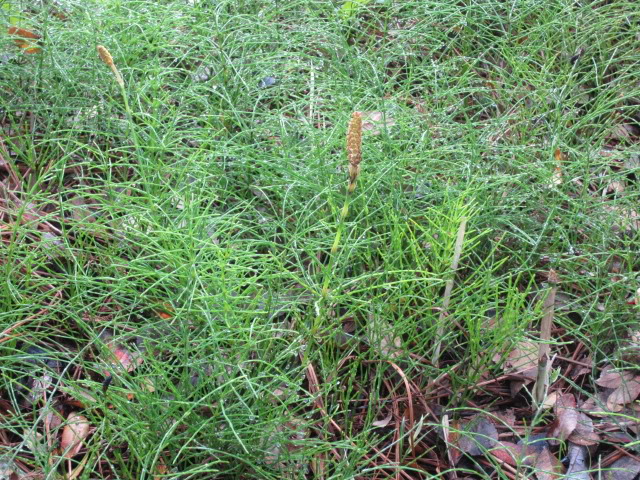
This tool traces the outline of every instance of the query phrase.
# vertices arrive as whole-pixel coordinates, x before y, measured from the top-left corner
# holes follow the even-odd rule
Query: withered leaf
[[[606,365],[602,370],[600,376],[595,383],[600,386],[604,388],[618,388],[622,383],[630,380],[634,377],[633,373],[629,371],[625,371],[617,370],[611,365]]]
[[[105,343],[112,355],[112,360],[111,364],[115,368],[123,370],[130,373],[143,363],[143,357],[139,352],[131,351],[126,347],[120,344],[116,343],[112,336],[109,332],[105,331],[101,335],[100,337]],[[110,376],[110,372],[106,371],[105,374]]]
[[[587,463],[588,457],[588,451],[586,447],[569,443],[567,454],[569,461],[569,466],[567,470],[567,475],[565,478],[572,480],[591,480],[591,476],[588,472],[588,467]]]
[[[554,153],[554,157],[555,163],[554,170],[550,184],[551,187],[563,184],[562,167],[562,161],[565,156],[558,147]]]
[[[578,423],[578,416],[579,412],[576,408],[576,400],[574,394],[564,394],[558,396],[554,409],[556,416],[556,421],[549,433],[550,437],[563,441],[569,437],[576,428]]]
[[[395,125],[395,120],[390,115],[377,111],[371,111],[369,112],[362,112],[362,129],[366,131],[370,131],[372,135],[377,135],[381,133],[381,131]]]
[[[375,318],[372,316],[369,323],[368,334],[372,347],[376,348],[383,356],[393,358],[399,356],[402,352],[402,339],[394,333],[392,325],[382,318]]]
[[[455,420],[449,423],[448,415],[446,413],[442,418],[442,434],[445,440],[447,449],[447,456],[451,466],[455,466],[462,456],[462,452],[456,447],[460,435],[458,430],[459,426],[459,421]]]
[[[606,406],[606,401],[609,394],[605,392],[597,392],[595,397],[590,397],[583,401],[580,407],[583,411],[585,411],[588,415],[598,417],[605,417],[610,415],[611,413]],[[611,392],[611,389],[608,389],[608,392]]]
[[[8,34],[14,37],[14,43],[19,47],[23,49],[25,53],[32,54],[40,53],[42,50],[33,43],[39,39],[40,39],[40,36],[28,30],[14,26],[10,26],[7,30]]]
[[[561,478],[564,468],[562,464],[554,454],[546,447],[538,456],[535,465],[537,480],[553,480]]]
[[[392,412],[391,412],[383,419],[372,422],[372,426],[382,428],[387,426],[390,422],[392,418]]]
[[[635,401],[640,393],[640,375],[628,381],[624,382],[610,394],[607,400],[607,408],[613,412],[618,412],[622,410],[625,405]]]
[[[510,426],[515,424],[516,420],[516,416],[513,408],[510,408],[503,411],[495,412],[495,416],[505,424]]]
[[[604,478],[606,480],[635,480],[640,473],[640,462],[633,457],[625,456],[610,465],[605,473]]]
[[[523,386],[535,380],[537,374],[538,348],[534,343],[527,340],[523,340],[517,344],[515,348],[509,354],[503,367],[506,374],[510,374],[517,375],[524,378],[515,379],[510,382],[510,390],[513,397],[518,393]]]
[[[462,426],[458,443],[458,448],[463,452],[473,456],[482,455],[497,444],[498,434],[496,427],[489,419],[481,415],[474,417]]]
[[[55,410],[51,409],[46,415],[44,421],[45,427],[45,431],[50,432],[58,428],[62,423],[62,418],[60,414]]]
[[[278,463],[282,454],[286,451],[291,452],[299,450],[303,442],[309,435],[309,431],[306,423],[302,420],[298,418],[291,418],[290,420],[276,426],[274,431],[269,437],[266,449],[267,454],[265,460],[268,464],[273,465]]]
[[[48,448],[45,441],[44,436],[35,430],[36,429],[30,428],[32,429],[25,429],[23,432],[23,440],[25,445],[33,454],[37,456],[42,455],[46,455]]]
[[[537,369],[537,359],[538,348],[536,344],[527,340],[523,340],[517,344],[513,351],[510,352],[504,367],[506,373],[523,373]],[[533,378],[535,378],[535,372]]]
[[[83,416],[72,411],[67,418],[67,422],[62,433],[61,446],[64,452],[64,457],[71,458],[78,454],[85,440],[89,433],[90,425],[87,419]]]
[[[489,452],[493,456],[499,460],[511,466],[515,466],[521,463],[522,451],[523,446],[507,441],[498,442]]]
[[[553,391],[555,392],[552,392],[546,397],[541,406],[543,410],[548,410],[554,407],[555,406],[559,395],[557,391]]]
[[[594,431],[594,427],[592,419],[584,413],[579,412],[577,425],[575,429],[567,439],[572,443],[581,446],[590,446],[598,444],[600,440],[599,435]]]

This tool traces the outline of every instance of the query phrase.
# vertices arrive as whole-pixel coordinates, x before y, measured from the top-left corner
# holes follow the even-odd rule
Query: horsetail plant
[[[335,256],[338,250],[345,222],[348,215],[351,195],[355,190],[360,170],[360,165],[362,158],[362,116],[361,112],[353,112],[348,127],[346,137],[346,150],[348,162],[349,182],[345,197],[345,202],[340,215],[339,223],[331,250],[330,255],[329,263],[325,271],[322,294],[325,298],[329,291],[330,276],[333,270],[335,260]]]
[[[124,88],[124,81],[117,67],[114,62],[112,57],[108,49],[102,45],[98,45],[97,48],[98,53],[101,59],[111,70],[118,84],[122,88]]]
[[[132,114],[129,106],[128,99],[125,88],[125,84],[122,76],[114,61],[112,56],[107,48],[102,45],[98,45],[97,49],[99,56],[103,63],[109,67],[113,74],[117,84],[119,85],[124,102],[126,111],[129,117],[129,120],[131,120]]]
[[[136,156],[141,166],[144,162],[145,157],[142,153],[142,142],[140,141],[138,133],[135,128],[135,123],[133,120],[133,113],[129,105],[128,96],[124,80],[109,51],[104,45],[97,45],[97,51],[99,56],[103,63],[109,67],[120,89],[123,100],[132,142],[133,142]]]

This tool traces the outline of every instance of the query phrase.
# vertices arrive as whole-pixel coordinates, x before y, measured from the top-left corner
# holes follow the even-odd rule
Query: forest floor
[[[98,0],[1,3],[0,15],[8,26],[0,46],[0,479],[426,479],[630,479],[639,477],[640,385],[640,16],[636,1],[443,1]],[[362,120],[362,132],[352,125],[351,166],[345,147],[350,119]],[[362,157],[354,191],[347,191],[356,156]]]

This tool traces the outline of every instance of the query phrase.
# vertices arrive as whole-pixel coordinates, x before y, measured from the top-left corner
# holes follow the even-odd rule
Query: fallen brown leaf
[[[61,447],[64,452],[64,458],[71,458],[78,454],[82,446],[84,441],[88,435],[90,430],[90,425],[87,419],[83,416],[72,411],[67,417],[67,421],[62,434],[61,443]]]
[[[391,412],[383,419],[372,422],[372,426],[382,428],[387,426],[390,422],[392,418],[392,412]]]
[[[133,352],[124,346],[115,342],[112,336],[109,332],[105,331],[101,335],[100,337],[105,343],[112,355],[112,359],[116,360],[111,362],[112,367],[123,370],[130,373],[143,363],[143,356],[138,352]],[[110,376],[111,372],[105,370],[105,375]]]
[[[44,436],[33,429],[25,429],[23,432],[23,440],[25,445],[36,457],[40,455],[44,455],[48,454],[48,447],[44,440]]]
[[[559,148],[556,148],[554,155],[555,164],[550,185],[552,187],[563,184],[562,165],[562,161],[564,156]]]
[[[588,398],[581,404],[580,408],[588,414],[588,415],[598,417],[605,417],[609,416],[612,412],[608,410],[606,406],[606,402],[608,394],[604,392],[598,392],[596,396]],[[609,393],[612,389],[608,389]]]
[[[402,339],[394,333],[392,325],[384,319],[371,316],[368,326],[368,334],[372,347],[376,348],[384,357],[394,358],[398,356],[402,353]]]
[[[536,472],[535,473],[538,480],[553,480],[561,478],[564,468],[562,464],[554,454],[546,447],[537,457],[535,465]]]
[[[297,418],[293,418],[288,421],[277,426],[274,433],[270,436],[267,449],[267,454],[265,460],[269,465],[274,465],[279,463],[284,451],[291,452],[299,450],[304,440],[308,437],[309,433],[308,428],[303,420]]]
[[[615,217],[612,227],[613,231],[631,233],[640,230],[640,215],[637,210],[628,209],[617,205],[605,204],[604,206],[604,210],[616,216]]]
[[[459,422],[455,419],[450,425],[449,419],[447,414],[442,416],[442,435],[445,441],[447,452],[447,456],[450,466],[452,467],[456,465],[462,456],[462,452],[456,447],[459,439],[459,430],[458,432]]]
[[[368,131],[373,135],[379,135],[383,129],[388,129],[396,123],[393,118],[384,112],[374,111],[362,112],[362,128],[364,131]]]
[[[604,388],[617,388],[624,382],[630,381],[634,376],[633,372],[627,371],[617,370],[611,365],[606,365],[602,370],[600,376],[595,383],[600,386]]]
[[[536,344],[527,340],[525,340],[518,343],[514,349],[509,354],[503,368],[505,373],[525,377],[522,379],[515,379],[510,382],[510,387],[511,395],[515,396],[523,386],[535,380],[537,375],[538,355],[538,348]]]
[[[600,441],[600,437],[594,430],[593,420],[589,416],[579,411],[577,424],[575,429],[567,439],[572,443],[581,446],[590,446],[598,444]]]
[[[640,473],[640,462],[633,457],[624,456],[610,465],[605,473],[604,478],[606,480],[633,480],[637,478]]]
[[[618,412],[622,410],[625,405],[635,401],[640,393],[640,374],[632,379],[624,382],[610,394],[607,400],[607,408],[613,412]]]
[[[499,460],[512,466],[517,466],[522,461],[522,446],[507,441],[503,441],[496,444],[489,452],[493,456]]]
[[[574,394],[564,394],[558,396],[554,409],[557,418],[549,432],[550,437],[559,439],[561,441],[567,439],[576,428],[578,423],[578,415],[579,413],[576,407],[576,400]]]
[[[503,411],[497,412],[496,411],[495,416],[505,424],[509,426],[514,425],[516,421],[516,416],[513,408],[510,408]]]
[[[505,372],[510,374],[515,373],[525,374],[533,370],[533,375],[532,379],[535,378],[535,374],[537,367],[537,356],[538,348],[536,344],[527,340],[523,340],[517,344],[513,351],[511,351],[504,366]]]
[[[570,444],[568,448],[567,455],[569,462],[569,466],[567,470],[567,475],[565,478],[572,480],[591,480],[591,476],[587,470],[589,470],[587,462],[589,456],[587,448],[584,446]]]
[[[14,26],[10,26],[7,30],[8,34],[15,37],[14,42],[17,46],[23,49],[25,53],[32,54],[40,53],[42,49],[34,45],[36,40],[40,39],[40,36],[28,30],[20,28]]]
[[[541,408],[545,410],[548,410],[552,408],[556,405],[557,401],[559,395],[557,391],[554,391],[549,394],[542,403]]]
[[[498,433],[494,424],[486,416],[478,415],[461,425],[460,429],[459,440],[457,446],[462,452],[473,456],[482,455],[497,444],[498,437]]]

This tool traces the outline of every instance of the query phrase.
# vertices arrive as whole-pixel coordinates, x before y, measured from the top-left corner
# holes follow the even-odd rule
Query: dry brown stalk
[[[98,53],[101,59],[111,70],[116,80],[120,87],[124,88],[124,81],[119,71],[116,66],[110,53],[107,48],[101,45],[98,45],[97,48]]]
[[[433,358],[433,365],[438,366],[441,350],[441,345],[445,330],[444,321],[448,313],[447,311],[450,303],[452,291],[454,284],[456,270],[457,270],[462,251],[468,218],[463,216],[457,233],[456,242],[454,248],[453,258],[451,266],[451,277],[446,281],[443,302],[443,306],[438,321],[438,325],[436,335],[436,343]]]
[[[346,148],[349,164],[349,185],[348,189],[349,193],[354,192],[356,185],[356,181],[360,171],[360,163],[362,159],[362,116],[361,112],[353,112],[348,128],[347,135],[347,143]]]
[[[545,399],[549,386],[549,380],[550,360],[549,356],[550,348],[549,344],[551,337],[551,332],[554,316],[555,299],[559,281],[557,273],[552,268],[548,274],[548,281],[551,286],[551,288],[543,303],[543,316],[540,329],[540,341],[538,357],[538,367],[537,378],[534,390],[534,400],[537,405],[542,405]]]

